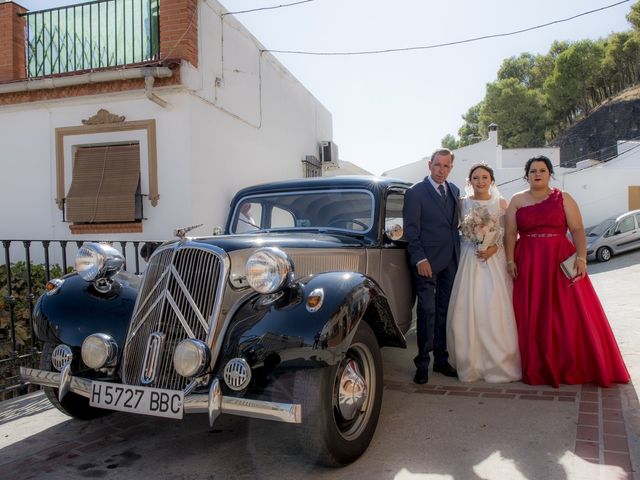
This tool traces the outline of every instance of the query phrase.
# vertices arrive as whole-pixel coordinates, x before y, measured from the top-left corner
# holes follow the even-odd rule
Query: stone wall
[[[569,167],[574,167],[577,161],[588,159],[605,160],[609,159],[616,155],[616,145],[618,140],[625,140],[640,139],[640,98],[612,102],[601,107],[587,118],[578,123],[553,141],[551,145],[559,147],[561,152],[560,161],[562,166]]]

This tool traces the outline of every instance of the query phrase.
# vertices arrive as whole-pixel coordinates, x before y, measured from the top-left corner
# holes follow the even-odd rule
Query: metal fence
[[[321,161],[317,157],[308,155],[302,160],[303,170],[303,175],[305,178],[316,177],[322,177],[322,168]]]
[[[19,366],[38,366],[40,348],[33,334],[33,307],[38,297],[44,290],[46,282],[71,270],[70,264],[84,241],[56,240],[2,240],[3,261],[0,265],[0,399],[6,398],[27,389],[21,383],[18,374]],[[109,242],[125,256],[125,268],[138,274],[144,266],[142,251],[146,242],[137,240],[126,240]]]
[[[142,63],[159,59],[159,0],[101,0],[69,6],[25,13],[26,25],[27,77],[31,78],[63,73]]]

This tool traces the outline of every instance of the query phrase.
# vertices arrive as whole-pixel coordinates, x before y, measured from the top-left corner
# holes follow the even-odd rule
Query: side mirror
[[[219,226],[215,226],[213,229],[212,234],[214,236],[224,235],[224,230],[223,228]]]
[[[390,240],[395,241],[401,240],[403,237],[403,228],[401,225],[397,224],[393,224],[386,228],[385,233],[385,234]]]

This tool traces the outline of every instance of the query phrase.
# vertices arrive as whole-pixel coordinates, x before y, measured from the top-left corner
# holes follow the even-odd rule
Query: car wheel
[[[612,252],[610,248],[606,247],[601,247],[601,248],[597,250],[596,255],[598,261],[601,262],[606,262],[610,260],[612,255]]]
[[[43,387],[44,392],[49,401],[59,410],[63,413],[74,418],[82,420],[89,420],[107,415],[113,412],[89,406],[89,399],[85,397],[69,391],[60,402],[58,398],[58,389],[50,387]],[[41,354],[40,363],[40,370],[52,371],[51,355],[54,349],[54,344],[50,343],[45,343]]]
[[[374,434],[377,425],[382,399],[382,362],[378,341],[370,327],[362,320],[345,356],[337,365],[319,369],[303,370],[296,373],[294,396],[301,403],[302,413],[302,423],[299,428],[300,443],[303,451],[312,461],[329,466],[341,466],[352,462],[361,456],[368,446]]]

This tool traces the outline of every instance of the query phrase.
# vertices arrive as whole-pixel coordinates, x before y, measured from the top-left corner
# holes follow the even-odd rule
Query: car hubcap
[[[348,441],[353,441],[360,437],[369,424],[371,413],[371,407],[375,401],[376,381],[376,374],[373,356],[366,345],[359,343],[351,346],[344,361],[335,378],[333,397],[334,401],[334,421],[341,436]]]
[[[609,260],[611,255],[609,251],[610,250],[604,249],[602,253],[602,256],[604,260]]]
[[[347,420],[352,420],[362,408],[367,396],[367,384],[361,373],[357,363],[352,359],[347,362],[342,374],[339,384],[338,397],[338,404],[340,412],[343,418]]]

